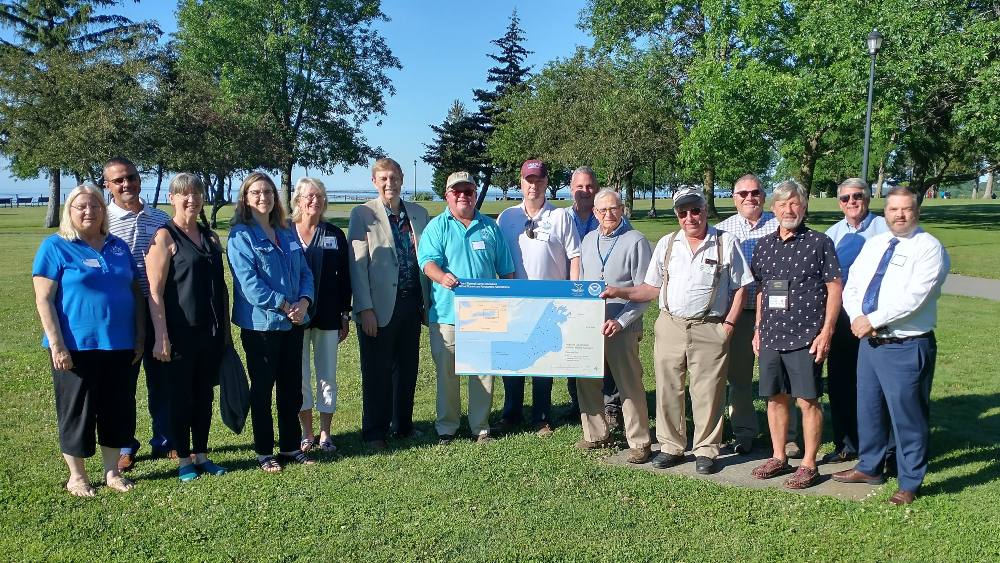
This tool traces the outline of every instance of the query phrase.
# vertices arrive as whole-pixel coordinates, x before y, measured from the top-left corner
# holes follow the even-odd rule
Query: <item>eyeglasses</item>
[[[261,190],[253,189],[255,190],[248,190],[247,193],[250,197],[259,199],[266,197],[273,197],[275,194],[274,190],[267,189]]]
[[[675,212],[679,219],[683,219],[687,217],[689,212],[693,217],[697,217],[701,215],[703,210],[699,207],[689,209],[676,211]]]
[[[743,191],[735,192],[740,198],[745,199],[748,197],[757,197],[761,196],[762,192],[760,189],[753,189],[755,190]]]
[[[315,201],[319,201],[323,199],[323,196],[319,194],[309,194],[311,195],[301,196],[301,199],[303,199],[310,202]]]
[[[133,173],[124,176],[108,180],[106,182],[117,186],[123,185],[127,182],[138,182],[141,178],[138,173]]]
[[[623,206],[612,206],[614,207],[600,208],[594,208],[595,212],[601,215],[604,215],[613,212],[617,213],[622,212]]]
[[[524,234],[530,239],[535,239],[536,235],[534,230],[536,226],[534,219],[529,218],[525,223],[524,230]]]
[[[97,204],[85,204],[83,205],[71,205],[70,207],[82,213],[87,211],[94,212],[100,211],[103,208]]]
[[[456,197],[463,196],[472,197],[475,193],[475,188],[457,189],[452,189],[448,190],[449,192],[454,194]]]
[[[838,197],[839,201],[843,203],[846,203],[852,200],[859,201],[864,199],[864,192],[855,192],[850,194],[845,194]]]

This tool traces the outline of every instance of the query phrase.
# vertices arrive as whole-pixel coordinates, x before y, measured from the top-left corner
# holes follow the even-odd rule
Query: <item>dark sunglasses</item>
[[[461,196],[463,195],[467,196],[471,196],[475,194],[475,189],[471,188],[465,189],[453,189],[449,190],[457,196]]]
[[[744,199],[750,196],[759,197],[762,193],[760,189],[756,189],[748,191],[740,191],[735,194]]]
[[[683,219],[687,217],[688,213],[695,217],[700,216],[703,210],[698,207],[697,207],[686,210],[675,211],[678,218]]]
[[[525,223],[524,228],[524,234],[530,239],[534,239],[536,235],[534,230],[536,226],[533,219],[529,218]]]
[[[108,183],[116,185],[122,185],[128,182],[135,182],[139,181],[141,177],[138,173],[133,173],[125,176],[112,179],[108,180]]]
[[[859,201],[864,199],[864,194],[861,192],[854,192],[856,193],[842,195],[838,197],[840,202],[846,203],[852,200]]]

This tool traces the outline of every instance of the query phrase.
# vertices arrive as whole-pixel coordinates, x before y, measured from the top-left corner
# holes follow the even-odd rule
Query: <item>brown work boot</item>
[[[544,422],[539,424],[536,428],[536,435],[540,437],[546,438],[552,436],[554,432],[552,428],[548,422]]]
[[[582,450],[593,450],[611,447],[614,443],[607,437],[606,439],[597,441],[589,441],[582,439],[575,444],[575,447]]]
[[[631,464],[642,464],[647,462],[650,458],[652,454],[650,445],[646,445],[638,448],[630,448],[627,456],[626,457],[626,461]]]

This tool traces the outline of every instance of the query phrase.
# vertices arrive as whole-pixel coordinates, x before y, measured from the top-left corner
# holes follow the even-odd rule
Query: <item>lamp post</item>
[[[414,167],[413,182],[413,200],[416,201],[417,190],[416,186],[417,182],[417,161],[415,158],[413,162]]]
[[[867,183],[868,179],[869,159],[869,152],[871,132],[871,118],[873,99],[875,68],[876,58],[883,41],[883,36],[875,29],[867,36],[867,47],[871,58],[867,105],[862,165],[861,178]]]

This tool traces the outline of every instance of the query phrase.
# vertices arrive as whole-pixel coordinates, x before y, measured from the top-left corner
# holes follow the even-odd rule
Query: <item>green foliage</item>
[[[482,176],[480,143],[482,138],[477,129],[472,116],[466,111],[465,107],[459,100],[455,100],[441,125],[432,125],[431,129],[435,132],[435,139],[429,144],[425,144],[426,152],[421,159],[434,167],[431,185],[437,196],[444,200],[446,178],[452,173],[464,170]]]
[[[277,168],[281,171],[281,198],[286,206],[290,195],[292,166],[299,165],[331,173],[336,166],[363,165],[381,152],[377,147],[369,146],[361,131],[361,125],[373,116],[384,114],[386,98],[395,92],[385,72],[401,66],[373,24],[389,19],[381,12],[379,0],[337,0],[329,2],[296,1],[276,3],[269,0],[183,0],[178,11],[178,36],[181,66],[196,73],[216,77],[227,106],[240,108],[239,116],[253,131],[270,131],[271,138],[263,141],[280,149]]]

